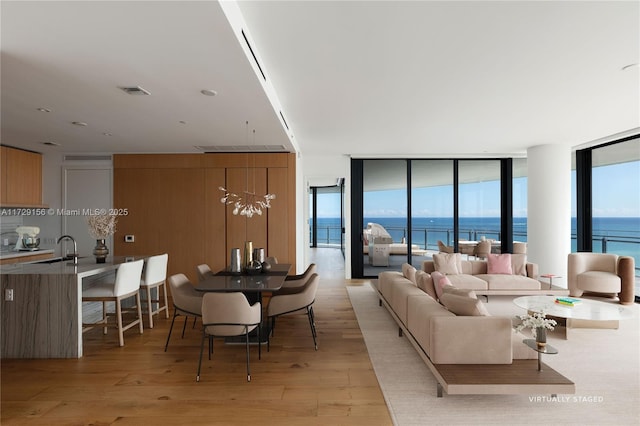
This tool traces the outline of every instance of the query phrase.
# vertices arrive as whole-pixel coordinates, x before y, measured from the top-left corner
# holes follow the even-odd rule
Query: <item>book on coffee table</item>
[[[580,299],[573,298],[567,297],[558,297],[555,299],[555,303],[556,303],[568,306],[574,306],[582,302]]]

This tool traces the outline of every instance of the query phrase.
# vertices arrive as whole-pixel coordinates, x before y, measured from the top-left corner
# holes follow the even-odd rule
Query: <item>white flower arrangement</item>
[[[514,327],[516,331],[520,331],[526,328],[531,328],[533,331],[534,337],[536,337],[536,330],[539,328],[544,328],[549,330],[553,330],[557,323],[554,319],[546,318],[544,312],[534,312],[531,314],[517,316],[522,322],[518,325]]]
[[[87,221],[89,229],[89,233],[93,238],[98,239],[104,239],[116,232],[117,215],[111,214],[101,214],[97,215],[92,215],[87,217]]]

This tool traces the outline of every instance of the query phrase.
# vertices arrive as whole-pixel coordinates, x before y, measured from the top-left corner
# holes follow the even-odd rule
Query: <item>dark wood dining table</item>
[[[264,309],[262,301],[264,292],[273,292],[279,290],[283,285],[291,267],[291,264],[273,264],[270,271],[258,274],[243,274],[232,273],[225,270],[218,272],[199,282],[195,287],[195,291],[208,292],[226,292],[239,291],[244,293],[251,305],[259,301]],[[268,339],[268,335],[270,331],[268,321],[264,321],[261,310],[261,342],[266,343]],[[232,343],[236,340],[231,338],[226,340]]]

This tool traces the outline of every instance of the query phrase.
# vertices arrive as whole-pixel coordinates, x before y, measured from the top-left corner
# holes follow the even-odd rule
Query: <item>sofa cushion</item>
[[[463,274],[457,275],[451,275],[447,276],[452,285],[460,289],[485,290],[489,289],[487,281],[480,279],[481,275],[476,275],[478,276]]]
[[[407,327],[410,332],[427,354],[431,354],[430,341],[430,337],[431,323],[435,317],[450,317],[455,318],[455,314],[451,313],[443,306],[436,301],[428,297],[423,297],[409,296],[407,303]]]
[[[475,276],[486,282],[489,290],[540,290],[541,286],[540,282],[534,279],[528,277],[517,275],[491,274],[483,274]]]
[[[451,312],[457,315],[466,316],[490,316],[481,300],[450,293],[443,293],[440,299],[441,303]]]
[[[512,275],[511,254],[507,253],[503,254],[487,254],[487,274],[501,274]]]
[[[462,273],[462,261],[460,253],[439,253],[433,255],[435,266],[435,270],[443,274],[448,275],[456,275]]]
[[[435,291],[433,279],[431,275],[421,270],[416,272],[416,283],[418,287],[434,299],[438,299]]]
[[[448,293],[470,298],[477,299],[477,296],[474,290],[468,289],[462,289],[455,287],[451,285],[445,285],[441,290],[443,294]]]
[[[603,293],[619,293],[621,290],[621,280],[619,276],[611,272],[599,271],[588,271],[577,275],[576,279],[578,288],[585,291],[591,291]]]
[[[511,263],[512,271],[513,275],[527,276],[526,263],[526,254],[511,254]]]

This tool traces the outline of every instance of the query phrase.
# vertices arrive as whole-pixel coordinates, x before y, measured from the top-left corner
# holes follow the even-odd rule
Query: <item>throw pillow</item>
[[[462,296],[450,293],[444,293],[440,299],[442,304],[451,312],[457,315],[466,316],[491,316],[481,300]]]
[[[408,263],[404,263],[402,266],[402,270],[403,276],[411,281],[414,285],[416,284],[416,280],[415,276],[416,272],[416,268]]]
[[[457,275],[462,273],[461,257],[460,253],[438,253],[433,255],[434,262],[436,271],[446,275]]]
[[[443,293],[442,294],[442,289],[446,286],[452,286],[451,282],[445,275],[438,271],[434,271],[431,275],[433,282],[434,287],[437,298],[439,299]]]
[[[487,257],[487,274],[504,274],[511,275],[513,274],[511,262],[511,254],[508,253],[504,254],[489,254]]]
[[[416,283],[418,287],[434,299],[438,300],[435,290],[433,277],[429,274],[421,270],[416,272]]]
[[[526,265],[526,254],[511,254],[511,263],[513,275],[527,276]]]
[[[468,289],[461,289],[456,287],[452,285],[445,285],[442,289],[442,293],[448,293],[470,298],[477,299],[477,296],[474,290]]]

